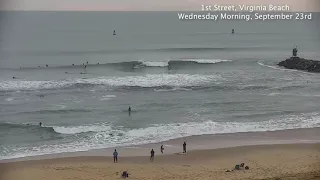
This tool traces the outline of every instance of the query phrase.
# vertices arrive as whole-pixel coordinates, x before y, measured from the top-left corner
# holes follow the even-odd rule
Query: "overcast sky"
[[[161,11],[184,10],[200,10],[202,4],[236,4],[234,5],[243,4],[288,4],[291,8],[292,11],[320,11],[320,0],[0,0],[2,2],[0,5],[0,9],[5,10],[69,10],[92,11]]]

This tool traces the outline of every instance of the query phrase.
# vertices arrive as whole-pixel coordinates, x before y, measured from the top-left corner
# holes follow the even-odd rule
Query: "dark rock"
[[[304,70],[310,72],[320,72],[320,61],[304,59],[305,58],[294,57],[290,57],[292,58],[287,59],[284,61],[279,62],[278,65],[286,68],[291,69]]]

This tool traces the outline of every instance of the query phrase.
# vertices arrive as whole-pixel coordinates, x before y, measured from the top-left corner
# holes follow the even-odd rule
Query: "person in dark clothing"
[[[131,107],[129,105],[128,112],[129,116],[131,116]]]
[[[117,163],[118,151],[117,153],[116,148],[113,154],[114,162],[115,163]]]
[[[163,155],[163,151],[164,149],[163,145],[161,145],[161,152]]]
[[[127,171],[123,171],[122,176],[122,178],[126,178],[129,177],[129,173]]]
[[[40,121],[39,126],[42,127],[42,122],[41,123]]]
[[[152,149],[150,153],[151,153],[150,160],[151,161],[155,160],[154,159],[154,153],[155,153],[153,149]]]
[[[186,153],[186,142],[184,142],[183,145],[183,153]]]

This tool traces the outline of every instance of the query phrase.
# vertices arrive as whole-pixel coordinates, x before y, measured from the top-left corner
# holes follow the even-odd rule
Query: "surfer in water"
[[[40,121],[39,126],[42,127],[42,122],[41,123]]]
[[[130,117],[131,115],[131,107],[129,105],[128,111]]]
[[[86,74],[86,70],[87,66],[85,65],[83,65],[84,71],[83,73],[81,71],[81,75],[82,74]]]

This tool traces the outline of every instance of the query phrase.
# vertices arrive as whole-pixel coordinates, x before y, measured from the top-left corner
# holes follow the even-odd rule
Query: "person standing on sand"
[[[113,154],[114,159],[114,163],[117,163],[118,152],[116,150],[116,148]]]
[[[163,151],[164,149],[163,145],[161,145],[161,152],[163,155]]]
[[[184,142],[183,145],[183,153],[186,153],[186,142]]]
[[[150,153],[151,153],[150,160],[151,163],[154,159],[154,153],[155,153],[153,149],[152,149]]]

